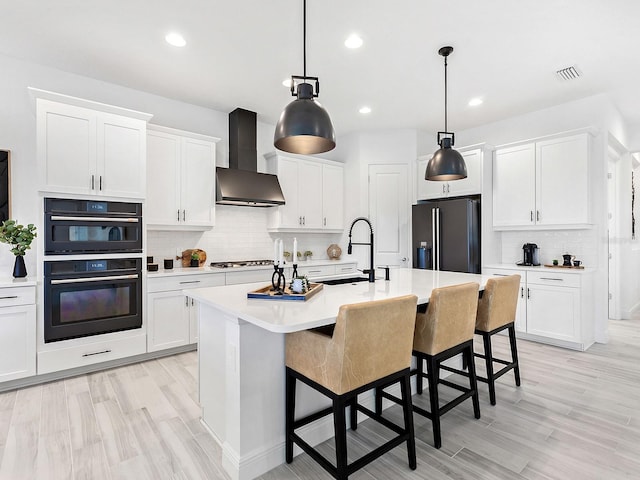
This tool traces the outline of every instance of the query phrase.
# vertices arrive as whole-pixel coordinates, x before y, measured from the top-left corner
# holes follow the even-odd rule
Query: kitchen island
[[[365,302],[412,294],[418,296],[418,304],[427,304],[433,288],[477,281],[482,289],[490,275],[482,275],[411,269],[396,269],[391,271],[391,280],[337,285],[325,285],[322,291],[305,301],[247,299],[247,292],[263,287],[264,283],[236,285],[184,290],[185,295],[199,301],[199,394],[202,411],[202,421],[222,447],[222,464],[233,480],[246,480],[254,478],[284,462],[284,392],[285,334],[334,323],[340,306],[344,304]],[[306,388],[298,388],[296,402],[300,416],[328,406],[328,399]],[[302,435],[312,446],[333,436],[333,424],[331,418],[326,418],[301,429]]]

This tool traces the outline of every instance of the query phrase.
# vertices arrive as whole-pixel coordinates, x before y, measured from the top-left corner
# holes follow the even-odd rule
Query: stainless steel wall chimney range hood
[[[277,176],[257,172],[256,123],[256,113],[239,108],[229,113],[229,168],[217,167],[216,204],[262,207],[269,207],[286,204]]]

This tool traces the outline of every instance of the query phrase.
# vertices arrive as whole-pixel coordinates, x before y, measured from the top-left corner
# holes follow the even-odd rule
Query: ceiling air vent
[[[557,77],[561,80],[573,80],[579,78],[581,75],[575,66],[571,66],[556,71]]]

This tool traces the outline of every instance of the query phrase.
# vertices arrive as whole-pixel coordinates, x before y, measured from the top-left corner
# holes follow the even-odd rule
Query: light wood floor
[[[586,352],[575,352],[520,340],[522,387],[516,388],[510,373],[499,381],[497,406],[489,406],[486,385],[480,384],[482,418],[474,421],[470,402],[461,405],[442,418],[442,449],[434,450],[430,422],[416,415],[418,470],[408,470],[405,448],[398,447],[351,477],[358,480],[386,479],[550,479],[640,479],[640,316],[630,321],[613,321],[610,325],[611,341],[606,345],[595,345]],[[196,377],[197,355],[193,352],[0,394],[0,479],[27,479],[225,479],[220,466],[220,449],[199,423]],[[300,455],[289,465],[283,465],[262,476],[262,480],[326,479],[331,478],[306,455]],[[358,457],[386,435],[383,428],[369,420],[349,435],[350,456]],[[400,421],[400,408],[387,409],[389,418]],[[506,339],[498,338],[496,351],[506,354]],[[333,441],[322,444],[323,454],[332,455]],[[414,402],[423,404],[427,398],[414,397]]]

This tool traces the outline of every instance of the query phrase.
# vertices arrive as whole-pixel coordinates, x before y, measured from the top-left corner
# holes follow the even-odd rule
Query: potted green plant
[[[0,242],[8,244],[12,246],[11,251],[16,257],[14,266],[13,275],[16,278],[26,277],[27,273],[24,261],[24,256],[27,249],[30,249],[33,239],[37,236],[36,232],[36,228],[32,223],[25,226],[18,224],[15,220],[9,219],[0,224]]]
[[[312,260],[312,255],[313,255],[312,251],[308,250],[304,252],[304,255],[307,261]]]
[[[198,252],[197,251],[193,251],[191,254],[190,266],[193,267],[199,267],[200,265],[200,257]]]

